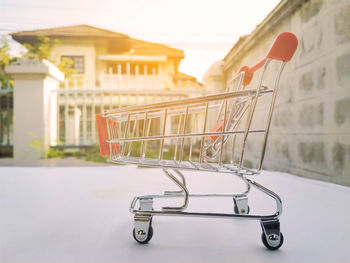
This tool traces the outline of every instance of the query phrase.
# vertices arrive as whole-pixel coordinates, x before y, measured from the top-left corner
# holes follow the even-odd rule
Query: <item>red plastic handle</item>
[[[216,124],[210,131],[213,132],[217,132],[222,131],[223,127],[223,120],[219,120]],[[220,136],[218,135],[213,135],[211,136],[205,136],[205,139],[210,141],[213,142]]]
[[[102,114],[96,114],[96,122],[99,140],[100,152],[101,156],[106,156],[110,154],[109,145],[107,142],[108,138],[108,134],[107,125],[105,118],[102,117]]]
[[[107,125],[106,120],[101,114],[96,114],[96,122],[98,134],[99,139],[100,151],[101,156],[106,156],[110,155],[110,150],[108,142],[107,144],[108,136],[108,129]],[[114,133],[116,137],[118,135],[117,130],[117,121],[116,121],[109,119],[109,124],[111,129],[115,129]],[[116,144],[112,144],[111,147],[112,150],[120,150],[120,144],[118,143]]]
[[[254,72],[259,69],[265,64],[267,59],[273,59],[286,62],[290,61],[294,54],[298,45],[298,40],[296,36],[292,33],[288,32],[283,32],[277,36],[272,45],[266,57],[252,67],[245,66],[239,69],[238,73],[245,71],[245,76],[243,82],[243,86],[248,85],[253,77]]]
[[[298,45],[298,40],[296,36],[292,33],[288,32],[284,32],[280,34],[279,34],[275,40],[271,48],[266,57],[269,58],[287,62],[288,61],[290,61],[294,54]]]
[[[267,60],[268,59],[273,59],[286,62],[290,61],[294,54],[298,45],[298,40],[296,36],[292,33],[288,32],[283,32],[277,36],[272,45],[266,57],[252,67],[244,66],[239,69],[237,73],[245,72],[243,82],[243,86],[247,86],[251,81],[253,77],[255,71],[263,67]],[[216,124],[211,130],[213,132],[217,132],[222,131],[223,125],[223,120],[219,120]],[[219,136],[217,135],[215,136],[206,136],[205,139],[214,142]]]

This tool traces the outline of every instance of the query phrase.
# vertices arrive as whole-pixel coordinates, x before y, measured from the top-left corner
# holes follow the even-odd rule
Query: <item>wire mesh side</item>
[[[187,99],[169,103],[161,103],[128,108],[104,113],[108,128],[108,142],[110,150],[111,160],[115,162],[186,169],[256,174],[261,170],[271,118],[277,92],[278,80],[283,66],[277,71],[275,86],[271,89],[263,83],[265,71],[270,61],[267,60],[258,77],[257,86],[254,90],[242,85],[242,78],[244,74],[237,75],[232,84],[224,93],[210,96],[195,98],[191,100]],[[266,121],[262,127],[256,127],[252,125],[258,101],[270,94],[270,109]],[[250,145],[248,138],[255,135],[262,137],[261,144],[255,165],[244,161],[246,149],[256,146]]]

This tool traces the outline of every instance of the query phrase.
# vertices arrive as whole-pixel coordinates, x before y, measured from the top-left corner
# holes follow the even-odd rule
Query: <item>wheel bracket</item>
[[[264,235],[265,235],[267,243],[273,248],[279,246],[281,242],[280,227],[280,223],[278,219],[269,219],[267,220],[260,220],[260,222],[262,229]]]

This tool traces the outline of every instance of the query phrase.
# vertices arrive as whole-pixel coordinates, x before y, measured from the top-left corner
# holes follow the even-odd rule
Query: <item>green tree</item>
[[[73,76],[73,75],[77,73],[76,69],[73,68],[74,61],[70,59],[66,58],[62,58],[58,64],[57,65],[57,66],[60,71],[64,73],[65,78],[69,78],[68,79]]]
[[[58,59],[51,56],[55,48],[60,42],[59,40],[55,39],[51,39],[45,36],[38,36],[38,41],[32,44],[28,43],[24,43],[24,46],[27,50],[23,55],[24,58],[38,60],[46,59],[56,65],[64,74],[66,78],[70,78],[72,75],[77,73],[75,69],[72,67],[74,63],[72,60],[66,58]]]
[[[37,41],[32,44],[28,43],[24,43],[23,46],[28,50],[23,54],[23,58],[25,58],[35,60],[41,60],[45,59],[47,60],[51,60],[51,56],[52,52],[57,44],[59,43],[58,40],[51,40],[50,38],[43,36],[38,36],[38,41]]]
[[[13,85],[13,81],[11,77],[5,72],[5,67],[13,62],[17,60],[17,57],[12,57],[10,54],[10,49],[9,44],[6,38],[5,37],[1,39],[0,40],[0,88],[2,87],[6,87],[10,86],[12,89]]]

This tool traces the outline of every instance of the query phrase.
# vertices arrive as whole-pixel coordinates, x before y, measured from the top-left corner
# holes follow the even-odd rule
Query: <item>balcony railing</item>
[[[132,75],[110,74],[101,74],[100,79],[100,84],[101,88],[105,89],[122,90],[136,91],[155,90],[163,90],[172,89],[173,87],[170,79],[164,76],[160,75]]]
[[[125,91],[156,91],[173,90],[175,87],[173,82],[171,76],[154,74],[152,75],[140,75],[108,74],[101,74],[98,78],[97,83],[93,83],[93,81],[78,75],[65,80],[63,87],[65,89],[70,89],[95,90],[93,89],[102,90]]]

